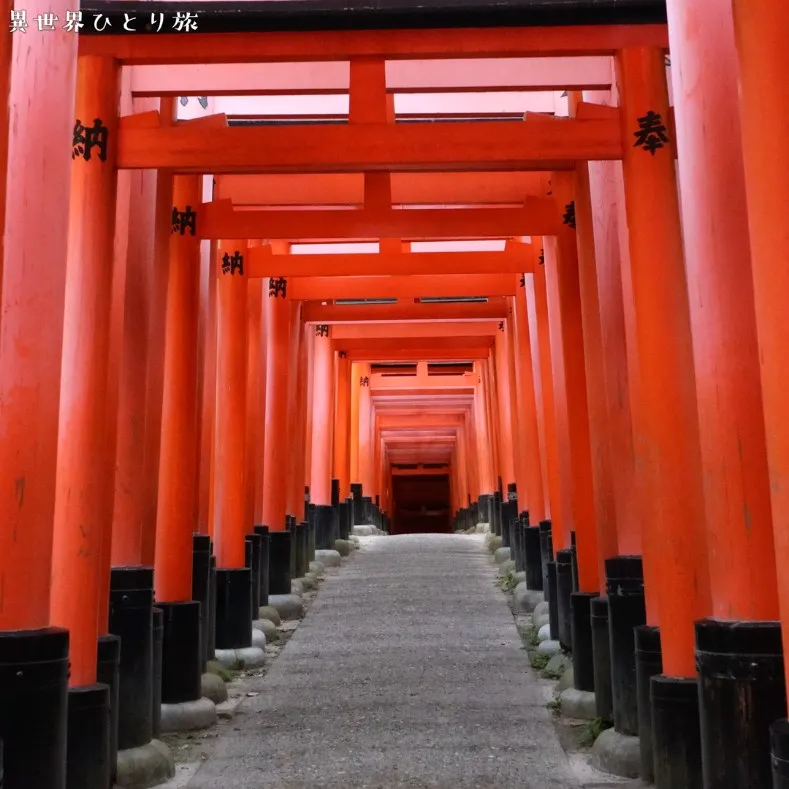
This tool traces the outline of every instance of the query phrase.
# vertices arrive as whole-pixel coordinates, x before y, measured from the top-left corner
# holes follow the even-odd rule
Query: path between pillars
[[[480,535],[407,535],[362,539],[363,546],[339,573],[326,579],[308,614],[260,684],[260,695],[245,700],[228,731],[217,741],[214,751],[188,784],[188,789],[388,789],[395,787],[446,789],[566,789],[578,786],[555,736],[539,685],[531,671],[504,594],[494,584],[495,574]]]

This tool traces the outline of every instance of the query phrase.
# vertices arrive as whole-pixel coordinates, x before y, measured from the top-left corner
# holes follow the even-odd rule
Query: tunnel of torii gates
[[[356,524],[373,524],[385,532],[465,529],[487,522],[552,606],[552,633],[572,650],[577,688],[596,691],[599,712],[621,735],[640,736],[643,775],[665,788],[744,789],[786,785],[787,723],[781,621],[789,615],[789,574],[776,572],[789,550],[789,314],[785,302],[789,281],[789,152],[782,133],[789,109],[788,3],[669,0],[666,24],[134,35],[2,34],[4,214],[0,323],[0,723],[7,789],[85,789],[122,751],[145,745],[157,734],[152,659],[154,599],[162,634],[161,701],[166,705],[199,699],[201,672],[213,649],[248,648],[256,604],[289,589],[316,549],[329,549]],[[399,503],[395,492],[402,479],[447,494]],[[65,19],[66,0],[53,0],[46,8]]]

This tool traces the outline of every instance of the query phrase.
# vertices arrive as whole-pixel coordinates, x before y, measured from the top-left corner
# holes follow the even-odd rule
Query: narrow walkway
[[[480,536],[412,535],[363,539],[364,546],[337,575],[327,579],[308,614],[263,681],[260,695],[247,700],[232,723],[235,730],[221,737],[215,751],[189,784],[189,789],[385,789],[400,787],[447,789],[565,789],[577,786],[556,740],[543,699],[529,666],[504,595],[494,586],[494,573]]]

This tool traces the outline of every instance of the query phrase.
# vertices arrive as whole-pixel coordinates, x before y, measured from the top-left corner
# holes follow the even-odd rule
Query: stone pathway
[[[187,787],[193,789],[389,789],[400,787],[427,789],[573,789],[578,785],[555,735],[540,687],[530,669],[505,598],[494,584],[495,573],[480,536],[449,535],[411,535],[363,538],[363,546],[337,575],[327,578],[309,612],[259,687],[260,695],[246,699],[227,731]]]

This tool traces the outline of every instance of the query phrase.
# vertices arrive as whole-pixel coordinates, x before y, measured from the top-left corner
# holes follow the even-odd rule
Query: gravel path
[[[539,687],[530,669],[504,595],[494,586],[495,575],[480,535],[407,535],[361,539],[363,546],[337,574],[327,579],[305,618],[262,682],[260,695],[246,700],[211,755],[188,784],[188,789],[392,789],[396,787],[450,789],[574,789],[578,786],[555,736]]]

